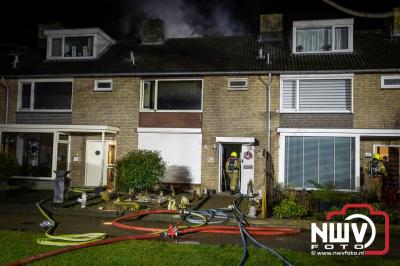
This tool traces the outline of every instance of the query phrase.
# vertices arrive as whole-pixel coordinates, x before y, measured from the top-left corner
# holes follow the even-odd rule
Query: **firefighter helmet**
[[[232,152],[230,156],[236,158],[237,158],[237,154],[234,150],[234,152]]]
[[[381,158],[380,154],[376,153],[374,154],[373,155],[373,159],[375,159],[380,160]]]

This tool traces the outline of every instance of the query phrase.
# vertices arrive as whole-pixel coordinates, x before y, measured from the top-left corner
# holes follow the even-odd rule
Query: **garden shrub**
[[[278,205],[274,207],[273,212],[273,214],[281,219],[290,218],[294,219],[303,217],[308,214],[306,213],[308,212],[306,208],[295,202],[297,201],[294,200],[289,198],[281,201]]]
[[[121,159],[116,162],[116,190],[123,192],[128,192],[132,190],[137,192],[151,190],[160,182],[161,182],[165,172],[166,164],[157,151],[141,150],[135,150],[130,152]]]
[[[18,170],[18,164],[14,157],[8,154],[4,153],[0,153],[0,178],[7,178],[12,176],[16,174]]]

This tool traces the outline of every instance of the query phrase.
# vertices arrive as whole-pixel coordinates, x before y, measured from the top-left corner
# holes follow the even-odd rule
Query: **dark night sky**
[[[313,18],[317,19],[343,17],[351,17],[318,0],[301,1],[277,0],[239,0],[235,1],[221,0],[202,1],[198,0],[150,0],[154,5],[149,7],[149,0],[108,0],[88,1],[80,0],[58,1],[43,1],[39,0],[33,1],[14,0],[2,2],[0,21],[0,26],[3,37],[1,43],[17,43],[27,45],[35,45],[37,36],[37,25],[41,23],[49,23],[59,21],[65,28],[80,27],[99,27],[117,39],[132,36],[136,30],[136,26],[143,16],[150,16],[149,8],[159,14],[164,12],[175,13],[174,4],[178,3],[186,5],[181,10],[191,23],[197,23],[196,18],[201,18],[203,27],[208,28],[219,14],[214,11],[216,6],[231,17],[229,23],[236,23],[240,24],[241,33],[256,34],[258,30],[258,18],[259,14],[267,13],[282,12],[288,17],[299,19]],[[400,6],[400,0],[335,0],[340,4],[361,11],[386,12],[392,10],[394,6]],[[355,19],[356,28],[382,28],[384,20],[380,19]],[[142,10],[143,5],[147,5],[147,12]],[[213,13],[214,20],[210,17]],[[168,14],[173,16],[176,14]]]

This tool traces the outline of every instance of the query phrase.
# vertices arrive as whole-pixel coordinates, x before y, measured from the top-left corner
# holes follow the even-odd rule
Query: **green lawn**
[[[39,261],[33,265],[203,265],[238,265],[242,255],[242,249],[240,246],[196,245],[188,245],[168,243],[153,241],[128,241],[109,245],[89,248],[60,255]],[[43,246],[36,244],[36,238],[42,234],[23,232],[0,231],[0,265],[24,257],[51,250],[57,249],[60,247],[53,247]],[[365,266],[370,265],[399,265],[399,260],[389,259],[381,257],[332,257],[312,256],[303,252],[297,252],[285,250],[279,250],[293,265],[361,265]],[[282,265],[277,259],[262,249],[250,248],[250,257],[246,265]]]

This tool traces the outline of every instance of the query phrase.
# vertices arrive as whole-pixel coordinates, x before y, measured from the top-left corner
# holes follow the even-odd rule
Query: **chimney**
[[[146,19],[142,21],[141,34],[141,36],[142,44],[149,45],[159,44],[163,44],[165,39],[164,38],[164,21],[160,19]]]
[[[394,11],[393,26],[393,35],[396,36],[400,36],[400,7],[396,7],[395,9],[394,7]]]
[[[44,35],[44,31],[46,30],[57,29],[61,29],[63,28],[58,21],[54,23],[44,24],[39,24],[38,27],[38,48],[41,49],[46,49],[47,41],[47,36]]]
[[[282,37],[283,25],[283,14],[262,14],[264,15],[260,15],[260,40],[263,41],[280,41],[284,38]]]

